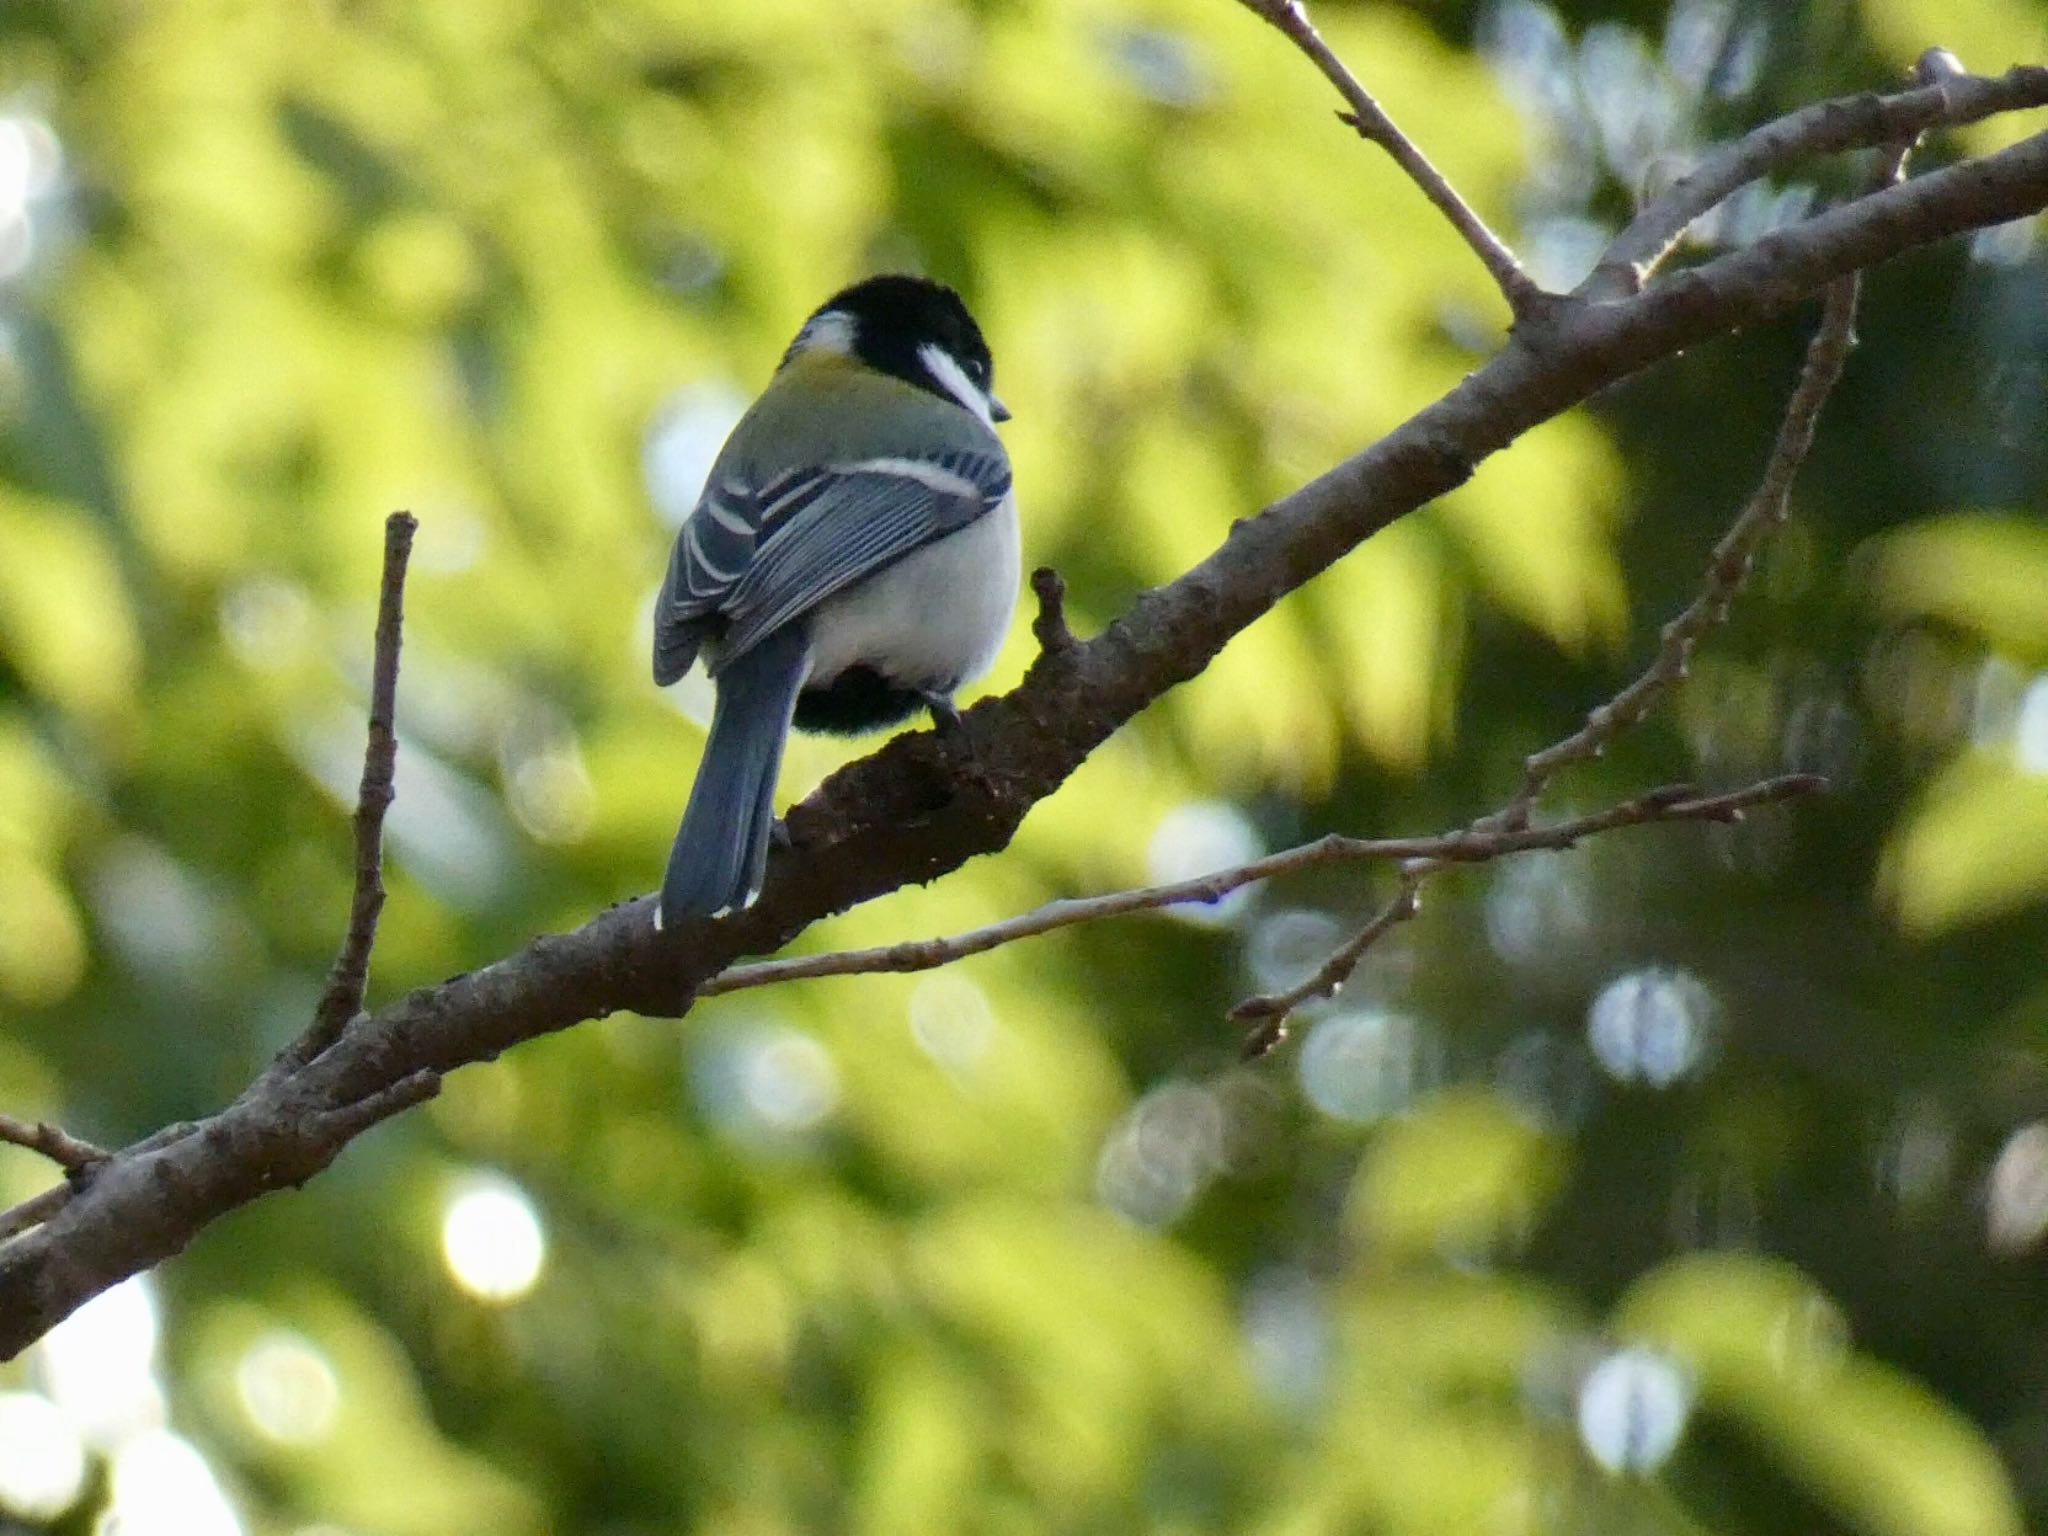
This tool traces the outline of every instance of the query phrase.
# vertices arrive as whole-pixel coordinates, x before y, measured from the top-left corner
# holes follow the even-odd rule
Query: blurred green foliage
[[[2048,1509],[2048,254],[2025,225],[1885,271],[1787,534],[1675,708],[1565,790],[1585,805],[1656,782],[1820,768],[1838,794],[1734,829],[1648,832],[1456,877],[1276,1059],[1237,1068],[1230,1002],[1312,965],[1372,901],[1359,874],[1304,876],[1224,910],[1048,937],[934,975],[826,981],[704,1005],[681,1025],[620,1016],[471,1069],[310,1186],[224,1221],[143,1290],[119,1291],[0,1377],[0,1530],[517,1536],[521,1533],[1729,1531],[2005,1536]],[[377,995],[436,980],[651,887],[688,786],[708,691],[649,685],[645,612],[691,481],[802,315],[837,284],[878,267],[920,266],[963,287],[994,341],[1034,560],[1063,570],[1084,628],[1205,555],[1236,517],[1331,465],[1449,387],[1499,339],[1486,280],[1409,185],[1345,130],[1308,67],[1226,0],[629,0],[614,4],[16,0],[0,10],[0,1106],[112,1142],[215,1108],[302,1024],[341,928],[382,515],[421,516],[400,706],[404,747]],[[810,947],[927,934],[1320,832],[1429,830],[1472,815],[1627,673],[1753,477],[1802,337],[1799,319],[1689,355],[1550,425],[1297,595],[1093,759],[1002,856],[822,926]],[[1746,0],[1320,6],[1332,43],[1548,281],[1570,281],[1631,196],[1705,141],[1821,95],[1868,87],[1938,41],[1986,72],[2048,55],[2039,0],[1876,0],[1792,9]],[[1787,184],[1740,197],[1701,244],[1749,239],[1817,189]],[[784,775],[798,796],[850,749],[804,742]],[[40,1189],[47,1167],[0,1148],[0,1200]],[[992,685],[1029,661],[1021,625]]]

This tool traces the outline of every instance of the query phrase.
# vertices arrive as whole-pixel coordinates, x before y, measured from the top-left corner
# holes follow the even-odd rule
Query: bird
[[[775,789],[789,729],[851,735],[887,728],[928,710],[941,727],[956,723],[952,695],[990,668],[1010,627],[1020,579],[1020,537],[1011,465],[995,425],[1011,417],[993,387],[993,361],[979,325],[954,289],[920,276],[884,273],[843,288],[811,313],[714,460],[701,496],[679,528],[653,619],[653,675],[658,687],[675,683],[701,658],[716,689],[710,733],[668,862],[654,916],[657,929],[749,907],[760,893],[773,829]]]

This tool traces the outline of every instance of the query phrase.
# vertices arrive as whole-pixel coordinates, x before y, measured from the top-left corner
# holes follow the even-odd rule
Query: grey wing
[[[780,514],[793,493],[805,492],[815,473],[801,471],[784,475],[759,490],[732,478],[722,478],[707,489],[679,531],[655,610],[653,671],[657,685],[668,686],[687,672],[704,640],[717,633],[722,602],[750,567],[768,517]]]
[[[877,457],[790,476],[773,497],[761,499],[750,561],[719,597],[714,608],[729,625],[721,640],[718,669],[836,592],[992,511],[1012,489],[1008,461],[999,453],[959,450],[919,458]],[[723,560],[727,551],[699,543],[704,556]]]

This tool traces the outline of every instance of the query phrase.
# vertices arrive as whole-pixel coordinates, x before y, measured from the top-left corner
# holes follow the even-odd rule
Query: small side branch
[[[1382,147],[1446,217],[1489,272],[1517,320],[1532,316],[1554,298],[1532,279],[1506,244],[1499,238],[1333,52],[1310,19],[1303,0],[1242,0],[1243,4],[1282,33],[1308,57],[1343,97],[1349,108],[1338,116],[1366,139]]]
[[[1501,853],[1544,848],[1563,851],[1596,834],[1620,827],[1687,821],[1739,823],[1752,808],[1825,790],[1827,781],[1814,774],[1789,774],[1762,780],[1735,791],[1708,796],[1687,785],[1665,786],[1594,814],[1544,828],[1504,831],[1493,816],[1479,818],[1463,831],[1443,838],[1444,851],[1403,861],[1395,896],[1305,980],[1284,991],[1253,996],[1236,1005],[1230,1016],[1237,1021],[1262,1021],[1245,1043],[1247,1055],[1263,1054],[1284,1039],[1284,1020],[1306,1002],[1336,994],[1371,947],[1393,928],[1419,915],[1421,885],[1456,864],[1489,860]]]
[[[1459,864],[1481,863],[1524,852],[1569,849],[1587,838],[1620,828],[1659,822],[1736,820],[1746,809],[1820,790],[1825,782],[1813,774],[1793,774],[1766,780],[1727,794],[1706,797],[1689,785],[1670,785],[1595,812],[1542,827],[1469,827],[1437,836],[1364,840],[1335,834],[1203,876],[1177,882],[1052,902],[1024,914],[955,935],[867,949],[763,961],[729,968],[700,986],[698,996],[708,997],[785,982],[831,976],[925,971],[1048,932],[1148,910],[1215,902],[1239,888],[1282,875],[1330,865],[1394,861],[1425,873]]]
[[[1962,75],[1952,54],[1931,49],[1916,66],[1917,88],[1889,94],[1867,93],[1819,103],[1762,126],[1722,147],[1640,210],[1610,245],[1575,297],[1608,301],[1639,293],[1695,222],[1741,188],[1814,155],[1873,145],[1910,143],[1935,126],[1960,126],[2009,111],[2048,105],[2048,66],[2020,66],[1996,78]]]
[[[375,637],[371,699],[364,764],[354,818],[355,884],[348,928],[310,1026],[280,1060],[286,1070],[312,1060],[334,1042],[362,1007],[378,923],[386,894],[382,876],[384,819],[393,800],[396,758],[395,699],[402,637],[404,587],[417,520],[410,512],[393,512],[386,520],[383,572]]]
[[[107,1150],[70,1134],[48,1122],[28,1122],[0,1113],[0,1141],[36,1152],[56,1163],[69,1175],[74,1175],[106,1160],[109,1154]]]
[[[1032,623],[1032,633],[1043,654],[1056,655],[1073,650],[1076,643],[1067,622],[1064,605],[1066,593],[1065,581],[1052,567],[1041,567],[1032,572],[1031,585],[1038,603],[1038,611]]]
[[[78,1181],[87,1177],[112,1156],[106,1149],[76,1136],[49,1122],[30,1122],[0,1113],[0,1142],[17,1146],[44,1156],[64,1170],[66,1180],[0,1213],[0,1243],[48,1220],[68,1202]]]
[[[0,1244],[50,1220],[70,1201],[73,1187],[67,1182],[58,1184],[0,1214]]]

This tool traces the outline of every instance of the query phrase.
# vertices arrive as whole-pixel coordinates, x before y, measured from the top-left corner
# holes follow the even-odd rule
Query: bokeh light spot
[[[90,1300],[48,1333],[37,1346],[36,1373],[48,1396],[62,1409],[90,1445],[109,1447],[139,1432],[160,1427],[166,1418],[163,1395],[153,1373],[158,1327],[156,1304],[147,1283],[139,1276],[118,1284]]]
[[[1281,991],[1299,984],[1318,969],[1343,940],[1343,930],[1334,918],[1323,912],[1296,909],[1279,911],[1261,918],[1252,930],[1247,947],[1248,964],[1255,983],[1262,991]]]
[[[511,1181],[497,1176],[480,1176],[466,1181],[449,1200],[443,1216],[441,1237],[444,1260],[454,1281],[472,1296],[494,1303],[507,1303],[525,1296],[537,1282],[545,1259],[546,1242],[538,1212],[525,1192]]]
[[[76,1502],[82,1490],[86,1471],[85,1447],[71,1419],[48,1398],[33,1392],[0,1392],[0,1509],[27,1520],[48,1521],[62,1514]]]
[[[2035,1246],[2048,1231],[2048,1123],[2036,1121],[2023,1125],[2010,1136],[1994,1162],[1988,1182],[1986,1206],[1988,1241],[1994,1250],[2013,1255]]]
[[[2048,675],[2035,677],[2021,696],[2015,713],[2013,729],[2014,749],[2019,767],[2023,772],[2036,776],[2048,776]]]
[[[332,1432],[340,1397],[338,1381],[326,1357],[308,1340],[294,1332],[280,1330],[262,1336],[245,1351],[235,1371],[237,1397],[251,1424],[263,1435],[281,1444],[297,1446],[316,1443]]]
[[[745,397],[729,384],[692,386],[673,395],[661,408],[646,437],[643,449],[643,473],[650,498],[668,525],[678,527],[698,503],[715,458],[748,405]]]
[[[1249,819],[1236,806],[1220,801],[1198,801],[1181,804],[1161,819],[1148,848],[1148,876],[1153,884],[1170,884],[1190,880],[1253,860],[1264,852],[1262,841]],[[1250,887],[1241,887],[1213,903],[1188,902],[1165,909],[1174,915],[1195,923],[1214,926],[1230,922],[1250,898]]]
[[[251,667],[269,670],[286,667],[304,656],[312,639],[315,616],[312,603],[301,585],[276,577],[256,576],[235,586],[220,600],[219,620],[223,638],[237,658]]]
[[[1245,1298],[1243,1320],[1253,1378],[1272,1400],[1294,1412],[1305,1412],[1313,1407],[1323,1392],[1331,1366],[1334,1332],[1327,1302],[1309,1272],[1293,1266],[1264,1272],[1255,1278]]]
[[[1366,1124],[1406,1108],[1435,1075],[1426,1059],[1431,1044],[1427,1029],[1404,1014],[1376,1011],[1342,1013],[1317,1022],[1299,1053],[1297,1071],[1304,1093],[1315,1107],[1333,1118]]]
[[[1634,1347],[1605,1357],[1588,1374],[1579,1392],[1577,1418],[1581,1436],[1592,1457],[1611,1473],[1641,1476],[1655,1472],[1670,1458],[1684,1433],[1694,1395],[1688,1375],[1673,1361],[1656,1351]]]
[[[1609,1074],[1623,1083],[1640,1081],[1657,1088],[1667,1087],[1701,1067],[1711,1045],[1716,1012],[1713,996],[1701,980],[1685,970],[1646,968],[1617,977],[1599,993],[1588,1014],[1588,1040],[1597,1059]]]
[[[113,1457],[111,1472],[112,1499],[99,1527],[104,1536],[241,1536],[243,1526],[205,1460],[187,1440],[159,1428],[139,1435],[123,1443]]]
[[[931,1060],[955,1075],[970,1071],[982,1062],[996,1034],[996,1019],[986,994],[978,984],[952,971],[939,971],[921,980],[913,990],[909,1007],[910,1028],[915,1042]]]
[[[753,1146],[788,1145],[823,1123],[839,1104],[839,1074],[829,1052],[811,1035],[772,1020],[755,1020],[719,1031],[699,1055],[694,1075],[696,1095],[705,1115],[736,1141]]]
[[[1191,1081],[1170,1081],[1146,1093],[1125,1115],[1107,1137],[1097,1160],[1096,1189],[1103,1202],[1128,1220],[1146,1227],[1164,1227],[1182,1216],[1224,1163],[1225,1115],[1211,1093]]]

